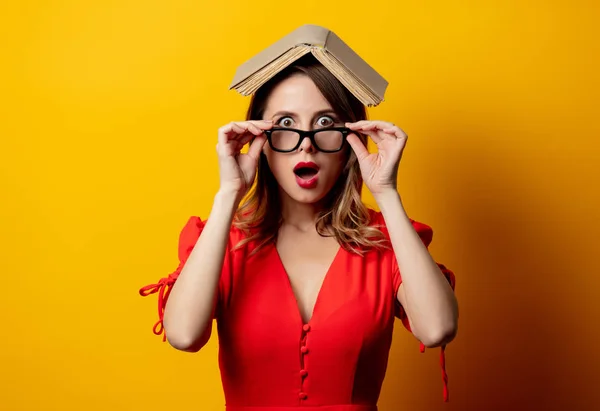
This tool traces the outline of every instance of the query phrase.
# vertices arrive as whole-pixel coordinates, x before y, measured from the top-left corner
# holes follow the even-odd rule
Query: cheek
[[[334,154],[334,159],[332,156],[329,166],[329,173],[337,178],[342,173],[345,166],[349,159],[347,155],[343,153]]]
[[[274,176],[279,180],[286,172],[290,167],[289,160],[286,156],[276,153],[271,150],[266,150],[265,153],[269,167]]]

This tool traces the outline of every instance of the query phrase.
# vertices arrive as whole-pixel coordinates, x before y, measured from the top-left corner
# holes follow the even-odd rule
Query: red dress
[[[227,411],[289,411],[301,408],[308,411],[375,411],[386,369],[395,317],[400,319],[410,332],[407,316],[395,297],[402,280],[393,250],[370,251],[361,256],[340,248],[325,277],[316,301],[312,317],[306,325],[302,320],[294,294],[278,252],[273,244],[265,246],[257,254],[249,255],[256,244],[250,243],[234,252],[230,250],[244,235],[239,229],[232,228],[219,284],[216,314],[219,342],[219,361]],[[205,224],[199,217],[191,217],[181,232],[179,247],[179,266],[171,275],[141,289],[140,295],[159,293],[159,320],[153,329],[156,334],[163,333],[162,321],[164,308],[170,289],[192,250]],[[433,231],[428,225],[410,220],[426,246],[431,243]],[[377,224],[387,237],[382,214],[371,210],[372,224]],[[444,347],[441,348],[441,361],[445,400],[447,400],[447,378],[444,365]],[[454,274],[442,264],[438,264],[454,289]]]

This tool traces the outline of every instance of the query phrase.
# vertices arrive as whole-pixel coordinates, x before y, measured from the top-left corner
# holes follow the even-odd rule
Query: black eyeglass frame
[[[301,145],[304,138],[308,137],[315,148],[319,151],[326,153],[333,153],[341,151],[344,147],[347,136],[353,132],[352,130],[346,127],[332,127],[307,131],[303,130],[282,127],[278,127],[265,130],[263,130],[266,136],[270,146],[274,151],[282,153],[289,153],[295,151]],[[315,139],[315,134],[322,132],[329,132],[331,131],[338,131],[342,133],[343,139],[339,149],[333,150],[324,150],[320,148]],[[276,131],[289,131],[297,133],[299,137],[298,142],[293,148],[286,150],[276,149],[273,145],[271,139],[272,133]]]

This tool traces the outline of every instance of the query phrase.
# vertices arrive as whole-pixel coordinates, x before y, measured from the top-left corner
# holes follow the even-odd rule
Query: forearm
[[[215,197],[211,212],[203,229],[177,280],[173,286],[165,308],[164,319],[165,332],[168,340],[173,347],[186,351],[196,351],[204,345],[210,336],[219,280],[221,274],[232,221],[238,202],[235,194],[219,192]]]
[[[402,303],[410,321],[413,334],[426,345],[432,346],[444,344],[453,338],[457,330],[458,307],[454,292],[435,261],[432,257],[416,231],[405,211],[398,193],[394,190],[378,195],[376,199],[386,223],[392,245],[402,278]]]

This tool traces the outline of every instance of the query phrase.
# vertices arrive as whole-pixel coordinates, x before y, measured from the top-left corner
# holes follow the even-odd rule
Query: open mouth
[[[318,172],[318,170],[310,168],[301,168],[293,171],[299,177],[306,180],[309,180],[315,176]]]
[[[294,173],[300,178],[304,180],[310,180],[316,176],[320,168],[314,163],[298,163],[294,169]]]

